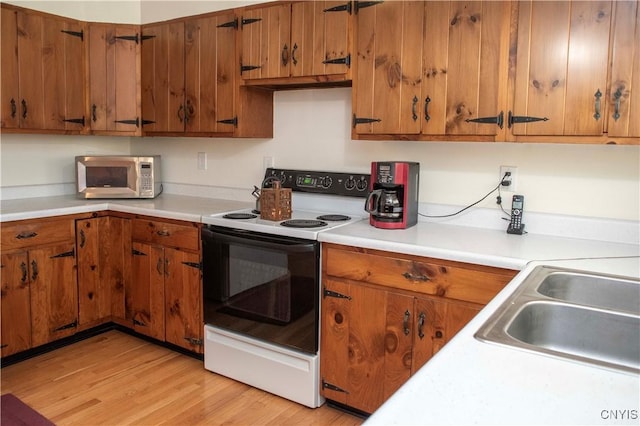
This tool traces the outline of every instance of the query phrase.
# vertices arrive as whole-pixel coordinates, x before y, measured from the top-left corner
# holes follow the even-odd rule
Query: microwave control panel
[[[281,188],[289,188],[293,191],[345,196],[366,197],[369,189],[370,174],[316,171],[292,170],[283,169],[267,168],[265,174],[265,179],[273,177],[277,178],[281,183]]]
[[[141,162],[139,166],[140,168],[140,189],[141,193],[152,193],[154,184],[153,179],[153,171],[152,164],[148,162]]]

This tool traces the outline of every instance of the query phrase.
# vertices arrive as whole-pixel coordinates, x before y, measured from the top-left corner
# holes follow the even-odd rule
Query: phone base
[[[521,224],[519,228],[516,228],[511,225],[507,228],[507,233],[509,234],[513,234],[522,235],[524,232],[525,225],[523,224]]]

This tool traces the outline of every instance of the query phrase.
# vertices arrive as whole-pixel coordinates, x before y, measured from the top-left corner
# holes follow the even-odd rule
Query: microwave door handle
[[[257,236],[254,234],[248,233],[241,236],[229,235],[213,231],[209,229],[203,228],[203,235],[208,239],[214,239],[221,242],[228,243],[237,243],[245,245],[249,245],[295,253],[311,252],[315,250],[316,242],[304,243],[298,243],[284,242],[285,240],[273,238]]]

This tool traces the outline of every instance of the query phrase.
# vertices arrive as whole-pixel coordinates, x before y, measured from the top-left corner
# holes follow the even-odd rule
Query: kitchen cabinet
[[[272,137],[273,107],[273,93],[269,91],[253,88],[240,87],[237,76],[236,55],[237,18],[231,10],[223,13],[210,14],[162,23],[143,26],[142,47],[142,102],[144,133],[149,135],[178,134],[198,136]]]
[[[303,1],[301,2],[278,2],[242,9],[240,22],[241,30],[241,49],[240,70],[245,83],[249,85],[256,84],[276,87],[280,85],[342,83],[346,85],[351,78],[351,37],[352,1]]]
[[[323,281],[321,351],[321,369],[322,391],[325,398],[366,413],[372,413],[448,341],[494,296],[516,275],[514,271],[330,244],[323,244]]]
[[[607,93],[608,102],[606,112],[607,132],[609,137],[619,137],[621,142],[627,140],[621,138],[640,138],[640,89],[640,43],[640,3],[636,1],[614,1],[613,6],[613,13],[611,43],[611,69]]]
[[[404,135],[412,135],[410,139],[429,140],[480,140],[493,141],[503,137],[504,103],[506,99],[506,69],[509,34],[509,4],[505,2],[479,1],[464,2],[452,1],[404,2],[359,2],[355,31],[356,69],[353,84],[353,138],[364,138],[379,135],[394,139]]]
[[[2,357],[33,347],[39,346],[75,333],[78,325],[78,304],[74,231],[74,220],[69,218],[28,220],[3,224],[1,231],[2,255]]]
[[[101,213],[96,213],[95,217],[76,220],[76,234],[79,307],[79,327],[83,329],[113,320],[120,323],[125,322],[125,287],[130,280],[131,262],[131,220]]]
[[[141,116],[140,49],[141,35],[140,26],[108,23],[89,23],[88,28],[89,96],[90,100],[89,125],[93,134],[127,135],[141,136]]]
[[[200,235],[198,225],[156,220],[151,218],[135,218],[132,224],[132,281],[126,289],[126,317],[131,321],[134,330],[160,340],[165,341],[198,353],[202,353],[203,320],[202,315],[202,287]]]
[[[609,33],[611,29],[612,1],[552,1],[517,2],[517,42],[515,62],[513,111],[507,121],[514,137],[547,135],[560,136],[599,136],[604,134],[606,120],[604,112],[607,83],[609,45]]]
[[[78,21],[6,5],[2,3],[2,100],[0,104],[3,130],[14,130],[45,131],[49,133],[82,133],[85,129],[85,100],[84,55],[85,23]]]

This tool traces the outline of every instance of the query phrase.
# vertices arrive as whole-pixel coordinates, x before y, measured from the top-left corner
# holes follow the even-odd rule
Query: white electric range
[[[258,212],[248,209],[203,217],[203,302],[205,326],[204,368],[311,407],[318,407],[325,401],[320,397],[319,344],[319,319],[321,298],[319,233],[365,219],[364,201],[368,193],[370,176],[366,174],[267,169],[264,183],[277,178],[283,188],[292,188],[292,214],[290,219],[279,221],[261,219]]]

